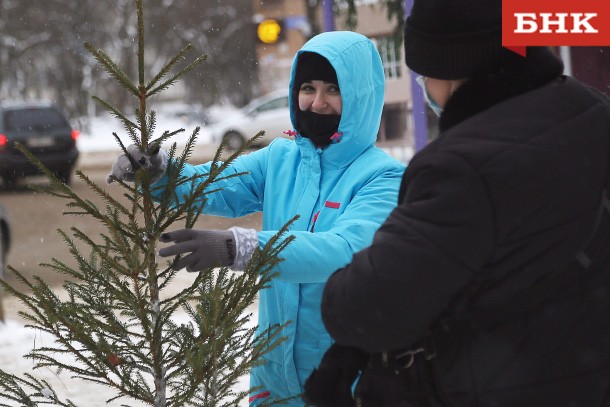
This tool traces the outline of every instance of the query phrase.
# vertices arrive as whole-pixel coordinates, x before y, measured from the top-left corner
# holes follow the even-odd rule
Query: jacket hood
[[[312,38],[298,51],[293,60],[289,84],[290,94],[289,100],[291,123],[296,129],[296,109],[298,109],[298,90],[294,88],[296,71],[299,55],[303,52],[312,52],[320,54],[328,60],[336,72],[342,99],[342,114],[338,129],[340,136],[340,142],[331,144],[323,150],[321,157],[322,164],[340,167],[348,165],[365,150],[375,143],[379,129],[384,100],[385,80],[381,59],[375,45],[366,37],[357,33],[346,31],[334,31],[320,34]],[[302,149],[315,148],[309,139],[296,135],[296,141]]]

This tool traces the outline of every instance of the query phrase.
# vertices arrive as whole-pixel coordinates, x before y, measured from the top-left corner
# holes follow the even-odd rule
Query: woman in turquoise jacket
[[[214,184],[222,190],[206,196],[205,214],[235,217],[263,211],[262,230],[232,228],[228,231],[183,230],[167,233],[163,241],[176,243],[159,251],[162,256],[184,255],[175,266],[196,272],[213,265],[225,265],[235,269],[242,269],[255,248],[264,246],[294,215],[300,215],[288,232],[296,238],[280,255],[285,259],[277,267],[278,276],[267,289],[260,292],[258,322],[261,331],[272,325],[293,321],[281,333],[289,338],[266,356],[265,363],[251,371],[251,386],[260,388],[250,398],[250,405],[255,406],[271,397],[278,399],[302,394],[304,383],[332,342],[322,323],[320,309],[323,285],[333,272],[349,263],[354,253],[370,245],[374,233],[396,205],[398,191],[404,165],[375,146],[384,102],[384,74],[380,57],[373,43],[367,37],[351,32],[326,32],[310,39],[295,56],[292,67],[290,85],[290,114],[294,130],[286,129],[295,139],[278,138],[266,147],[236,159],[226,171],[230,173],[248,173]],[[209,173],[211,163],[184,168],[183,176]],[[235,240],[236,253],[228,253],[223,244],[216,251],[210,247],[226,238]],[[119,159],[110,175],[126,180],[128,161],[122,166]],[[176,196],[188,195],[190,185],[182,185]],[[291,401],[290,406],[303,406],[299,398]],[[151,157],[163,167],[166,158]]]

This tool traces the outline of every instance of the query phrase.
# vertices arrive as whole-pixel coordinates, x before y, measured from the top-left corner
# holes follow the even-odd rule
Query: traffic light
[[[269,18],[263,20],[257,24],[256,29],[257,37],[260,42],[266,44],[274,44],[279,42],[284,39],[284,24],[283,20],[278,20]]]

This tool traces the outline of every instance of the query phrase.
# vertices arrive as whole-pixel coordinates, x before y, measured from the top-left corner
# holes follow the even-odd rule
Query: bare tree
[[[96,66],[90,55],[82,46],[83,38],[88,38],[101,46],[128,71],[133,70],[128,57],[133,51],[136,34],[133,30],[135,15],[131,7],[133,0],[110,0],[102,2],[95,0],[0,0],[0,91],[4,99],[28,99],[39,98],[50,99],[58,103],[72,116],[92,113],[94,106],[90,102],[90,92],[118,101],[127,100],[119,93],[124,91],[108,86],[109,77]],[[195,103],[210,104],[223,99],[239,104],[250,98],[257,82],[254,42],[254,34],[250,33],[251,17],[251,0],[205,0],[196,2],[184,0],[151,0],[147,5],[151,18],[148,29],[152,33],[149,44],[151,55],[146,62],[146,73],[153,72],[169,55],[169,51],[191,43],[201,52],[211,56],[205,64],[186,78],[185,101]]]

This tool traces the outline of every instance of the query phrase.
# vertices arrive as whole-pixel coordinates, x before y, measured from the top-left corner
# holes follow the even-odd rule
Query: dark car
[[[0,104],[0,175],[3,179],[6,187],[13,187],[19,179],[32,175],[39,175],[40,171],[14,146],[16,142],[21,143],[64,183],[69,184],[79,154],[76,143],[79,132],[73,129],[62,112],[54,105],[36,103],[38,104]]]

